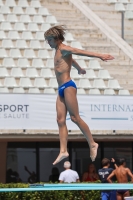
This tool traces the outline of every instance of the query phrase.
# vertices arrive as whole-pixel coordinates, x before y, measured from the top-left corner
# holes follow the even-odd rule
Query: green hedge
[[[52,191],[34,192],[14,192],[0,193],[0,200],[100,200],[100,191],[91,191],[87,190],[89,191]],[[29,186],[28,184],[24,184],[20,183],[16,184],[11,183],[13,184],[0,184],[0,188],[28,188]],[[130,191],[131,195],[133,195],[133,191]]]

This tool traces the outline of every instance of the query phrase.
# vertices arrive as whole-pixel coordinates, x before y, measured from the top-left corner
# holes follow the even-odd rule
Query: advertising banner
[[[56,118],[56,101],[57,95],[35,94],[1,94],[0,101],[0,129],[39,129],[54,130],[58,129]],[[81,117],[89,126],[91,130],[133,130],[133,96],[100,96],[94,95],[96,96],[84,95],[77,95],[79,106],[79,113]],[[79,129],[71,120],[69,113],[68,112],[66,118],[68,130],[77,130]]]

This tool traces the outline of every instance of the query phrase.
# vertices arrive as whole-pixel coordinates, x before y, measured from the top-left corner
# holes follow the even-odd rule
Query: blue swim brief
[[[64,90],[69,87],[73,87],[77,89],[76,84],[75,85],[74,81],[71,80],[67,82],[62,85],[58,88],[58,92],[61,97],[64,97]]]

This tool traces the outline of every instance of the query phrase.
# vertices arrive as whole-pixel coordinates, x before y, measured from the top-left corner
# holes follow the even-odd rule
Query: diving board
[[[123,184],[115,183],[111,184],[95,183],[76,183],[70,184],[64,183],[61,183],[57,184],[33,184],[29,185],[29,188],[0,188],[0,192],[25,192],[44,191],[48,191],[65,190],[124,190],[128,189],[127,190],[133,189],[133,183]]]

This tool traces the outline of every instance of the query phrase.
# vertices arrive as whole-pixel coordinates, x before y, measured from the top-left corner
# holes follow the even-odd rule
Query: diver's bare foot
[[[58,163],[62,160],[68,157],[69,156],[68,152],[64,152],[66,153],[60,153],[57,158],[54,162],[53,165],[57,164]]]
[[[96,143],[90,147],[90,155],[92,162],[94,162],[97,155],[98,144]]]

